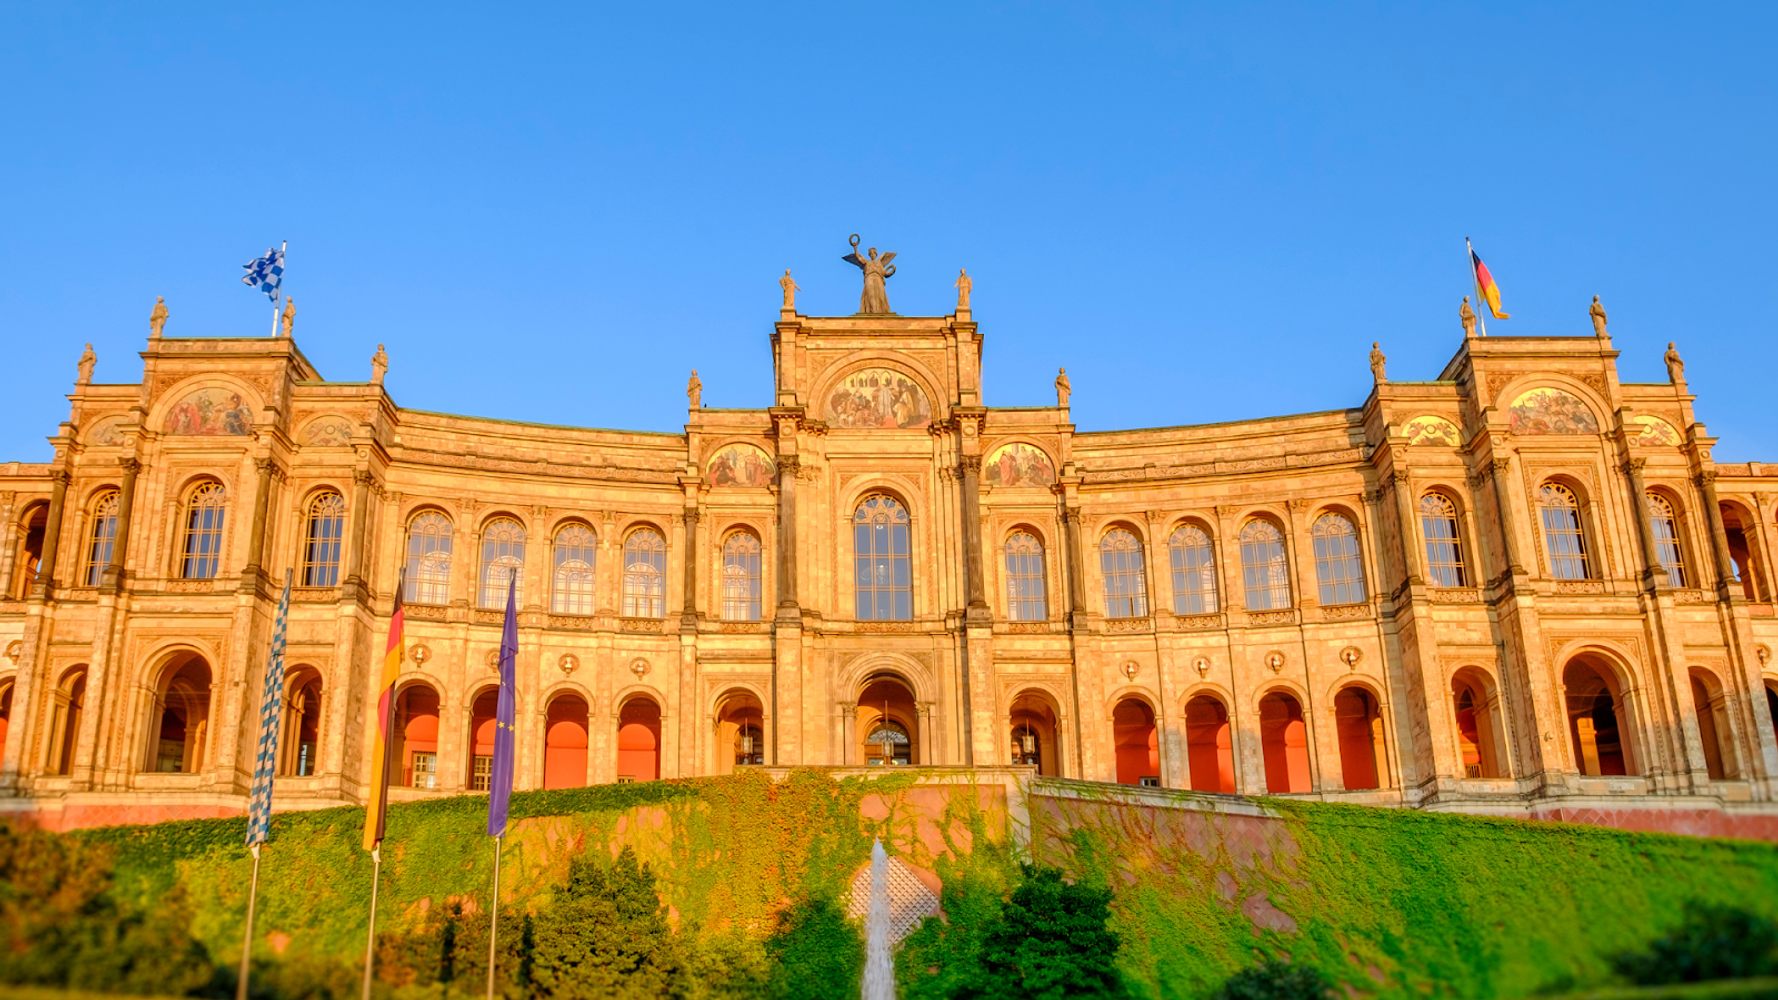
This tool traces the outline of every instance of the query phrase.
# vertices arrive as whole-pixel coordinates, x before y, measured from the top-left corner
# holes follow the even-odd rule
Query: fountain
[[[890,906],[888,886],[888,857],[879,839],[873,844],[869,907],[865,921],[866,957],[862,988],[862,1000],[895,1000],[894,964],[890,941]]]

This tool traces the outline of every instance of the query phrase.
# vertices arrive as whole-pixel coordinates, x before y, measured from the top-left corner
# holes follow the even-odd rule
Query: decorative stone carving
[[[761,634],[767,632],[769,628],[769,623],[765,622],[737,621],[724,621],[719,623],[719,631],[728,634]]]
[[[378,343],[376,351],[371,358],[372,374],[372,385],[383,385],[389,362],[388,356],[383,343]]]
[[[956,310],[959,315],[969,313],[971,309],[970,301],[972,286],[972,281],[967,274],[965,269],[960,268],[959,277],[954,284],[958,292],[958,297]]]
[[[293,297],[286,295],[286,306],[281,317],[282,338],[291,339],[293,335],[293,327],[296,314]]]
[[[886,252],[879,258],[877,248],[869,247],[866,257],[860,257],[857,251],[860,244],[858,234],[852,234],[849,242],[854,251],[841,259],[858,267],[863,272],[864,282],[860,303],[859,313],[866,315],[892,315],[886,292],[886,280],[896,274],[896,269],[891,263],[896,256],[896,252]]]
[[[696,370],[693,369],[687,383],[687,391],[689,409],[695,410],[701,408],[701,396],[702,384]]]
[[[1477,317],[1470,304],[1468,296],[1464,296],[1459,311],[1460,320],[1466,338],[1475,336]]]
[[[550,614],[547,619],[547,626],[552,629],[559,629],[575,631],[586,631],[594,629],[596,624],[596,619],[591,616]]]
[[[1192,661],[1192,667],[1197,673],[1201,679],[1205,679],[1212,666],[1212,662],[1208,656],[1199,656]]]
[[[1379,385],[1387,382],[1385,371],[1386,361],[1386,356],[1380,349],[1380,342],[1374,342],[1369,357],[1370,368],[1373,374],[1374,382]]]
[[[1371,616],[1371,606],[1366,602],[1356,604],[1330,605],[1321,607],[1322,616],[1324,620],[1330,621],[1367,618]]]
[[[1142,633],[1151,631],[1153,626],[1152,619],[1145,617],[1136,618],[1114,618],[1105,620],[1104,631],[1111,633]]]
[[[664,619],[632,618],[620,618],[620,630],[629,633],[659,633],[663,631]]]
[[[1363,653],[1358,647],[1349,645],[1341,649],[1338,655],[1339,660],[1346,665],[1348,670],[1355,669],[1357,665],[1363,658]]]
[[[1139,665],[1135,660],[1125,661],[1121,668],[1121,672],[1125,675],[1128,680],[1133,681],[1139,671]]]
[[[629,669],[639,680],[649,673],[651,668],[649,662],[646,658],[638,657],[631,661]]]
[[[1663,358],[1671,383],[1676,385],[1684,383],[1684,363],[1676,349],[1675,342],[1669,342],[1668,346]]]
[[[1295,611],[1291,609],[1284,610],[1248,612],[1246,617],[1249,625],[1256,626],[1285,625],[1292,624],[1296,621]]]
[[[1058,408],[1068,409],[1071,393],[1071,384],[1064,367],[1058,369],[1058,375],[1055,381]]]
[[[15,639],[8,643],[5,650],[5,655],[10,662],[16,665],[21,658],[23,645],[22,641]]]
[[[1596,336],[1602,338],[1607,337],[1607,314],[1601,304],[1599,295],[1594,295],[1589,311],[1589,316]]]
[[[1473,588],[1433,588],[1430,592],[1430,599],[1435,603],[1458,604],[1475,604],[1483,602],[1481,592]]]
[[[157,301],[151,312],[149,322],[151,330],[150,339],[159,339],[162,335],[163,330],[168,318],[169,313],[164,303],[164,297],[157,296]]]
[[[1224,616],[1219,613],[1197,615],[1175,616],[1173,620],[1177,628],[1184,630],[1200,630],[1220,628],[1224,627]]]
[[[856,631],[863,633],[911,633],[915,631],[916,623],[909,621],[862,621],[856,623]]]
[[[85,346],[77,364],[78,374],[76,384],[82,386],[89,384],[92,378],[92,374],[96,363],[96,356],[89,341]]]
[[[407,658],[413,662],[418,667],[423,669],[425,664],[432,656],[431,650],[424,644],[415,644],[407,649]]]
[[[1603,594],[1605,589],[1603,581],[1593,580],[1556,580],[1555,592],[1559,594],[1572,595],[1596,595]]]
[[[786,269],[783,277],[779,279],[782,293],[782,299],[781,310],[786,313],[795,313],[795,295],[800,289],[792,278],[790,269]]]
[[[1279,674],[1287,661],[1285,656],[1281,651],[1272,650],[1263,655],[1263,664],[1275,674]]]
[[[573,654],[570,653],[561,655],[558,662],[558,669],[566,676],[571,676],[579,667],[579,659]]]

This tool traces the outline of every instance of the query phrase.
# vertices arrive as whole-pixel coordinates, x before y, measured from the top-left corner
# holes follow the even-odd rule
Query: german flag
[[[377,691],[377,728],[373,751],[364,834],[364,849],[375,852],[384,836],[389,772],[394,763],[388,759],[394,741],[395,712],[394,695],[404,655],[404,624],[402,603],[405,572],[399,576],[385,655],[381,668]]]
[[[1500,291],[1489,270],[1470,245],[1469,254],[1471,259],[1478,296],[1481,301],[1486,303],[1492,316],[1497,319],[1511,318],[1501,310]]]

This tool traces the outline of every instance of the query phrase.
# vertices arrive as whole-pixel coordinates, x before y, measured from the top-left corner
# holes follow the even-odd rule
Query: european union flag
[[[506,831],[510,796],[513,785],[516,699],[515,664],[517,648],[516,593],[516,570],[509,580],[509,591],[499,655],[500,682],[489,790],[490,794],[487,831],[490,836],[501,837]]]

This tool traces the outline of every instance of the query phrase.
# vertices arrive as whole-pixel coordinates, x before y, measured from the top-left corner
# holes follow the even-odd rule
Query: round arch
[[[1229,709],[1234,702],[1216,685],[1200,684],[1185,693],[1181,709],[1185,732],[1189,786],[1195,791],[1228,794],[1235,793],[1233,713]]]
[[[290,668],[286,674],[281,712],[279,750],[276,770],[280,776],[309,777],[317,774],[319,763],[318,755],[323,742],[324,707],[327,693],[323,672],[313,664],[299,663]]]
[[[853,699],[855,731],[850,738],[857,761],[870,766],[918,765],[926,763],[930,751],[925,745],[928,735],[924,729],[918,690],[901,671],[889,667],[865,676]]]
[[[1062,776],[1062,741],[1064,729],[1061,698],[1044,686],[1026,684],[1010,694],[1004,716],[1009,732],[1009,764],[1035,767],[1040,776]]]
[[[949,393],[938,390],[943,383],[936,373],[916,359],[902,353],[876,351],[850,356],[846,362],[822,373],[811,396],[823,420],[834,423],[832,412],[835,397],[845,379],[872,368],[885,369],[905,377],[925,395],[929,411],[928,423],[947,419],[949,407]]]
[[[1314,788],[1309,751],[1310,722],[1300,690],[1293,684],[1275,681],[1258,690],[1256,699],[1266,790],[1270,794],[1310,792]]]
[[[540,699],[543,733],[543,789],[582,787],[590,783],[590,738],[592,711],[592,697],[582,685],[564,680],[545,690]]]
[[[1741,769],[1736,749],[1735,726],[1729,706],[1727,691],[1717,671],[1711,667],[1693,664],[1686,670],[1691,689],[1694,716],[1699,734],[1706,772],[1710,780],[1715,781],[1739,777]]]
[[[712,773],[721,774],[732,773],[737,766],[768,764],[766,698],[753,684],[737,683],[724,688],[713,700],[711,754]]]
[[[211,715],[215,677],[211,659],[189,646],[182,646],[164,653],[153,672],[144,770],[151,772],[195,774],[206,768],[212,738]]]
[[[1582,775],[1601,776],[1641,774],[1643,767],[1634,674],[1624,653],[1599,642],[1573,642],[1558,656],[1568,738],[1572,752],[1572,766]]]
[[[1108,707],[1114,759],[1114,780],[1119,784],[1158,787],[1162,784],[1162,766],[1157,703],[1147,690],[1132,686],[1125,686],[1110,697]]]
[[[1503,708],[1498,680],[1489,669],[1473,664],[1466,664],[1451,671],[1447,684],[1457,740],[1459,774],[1465,778],[1495,779],[1510,776]]]
[[[617,782],[622,783],[656,780],[661,777],[663,724],[666,716],[659,694],[651,689],[633,688],[614,701],[617,729],[616,750]]]

